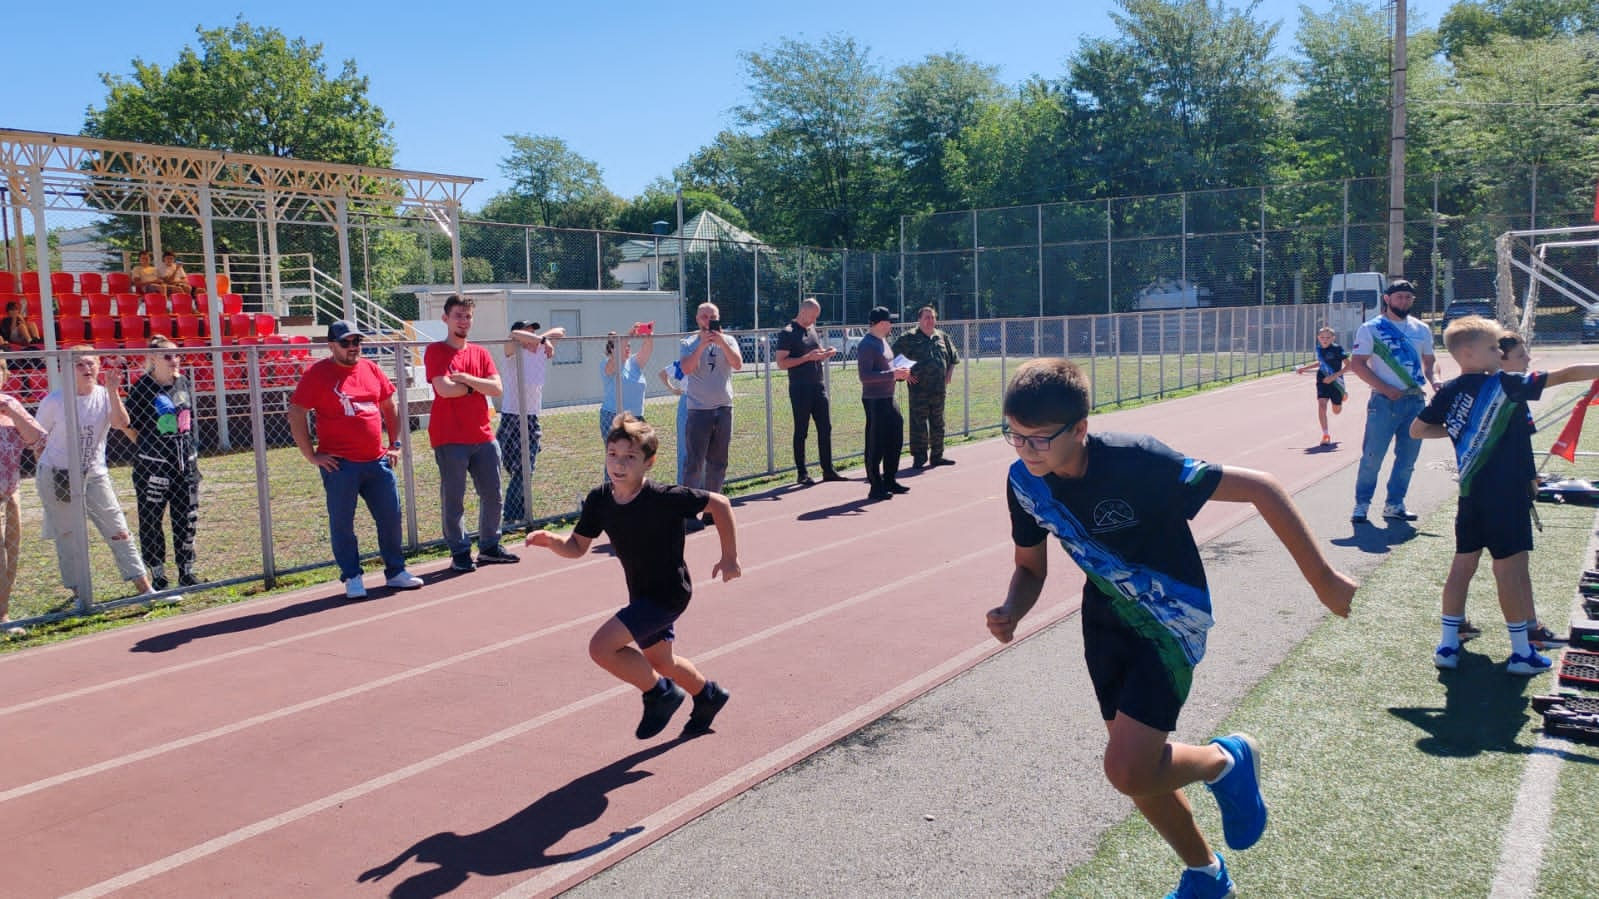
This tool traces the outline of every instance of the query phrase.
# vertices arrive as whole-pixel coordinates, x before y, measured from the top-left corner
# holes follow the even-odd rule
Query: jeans
[[[522,523],[528,521],[522,457],[524,421],[528,437],[528,478],[534,472],[541,447],[542,432],[538,415],[501,414],[496,436],[501,452],[506,477],[502,522]]]
[[[480,551],[498,549],[502,519],[502,499],[499,472],[501,463],[499,444],[493,440],[475,444],[445,444],[433,448],[439,472],[443,538],[453,556],[471,551],[471,543],[464,530],[464,500],[467,478],[470,473],[479,501],[478,543]]]
[[[320,469],[325,491],[332,551],[343,582],[362,574],[359,544],[353,527],[357,498],[363,499],[374,520],[385,577],[393,577],[405,569],[400,502],[395,476],[385,457],[368,462],[358,462],[339,458],[339,469],[330,471]]]
[[[44,536],[55,539],[62,584],[82,598],[87,596],[88,585],[78,585],[74,580],[82,559],[76,549],[75,530],[87,520],[95,526],[111,550],[120,576],[129,582],[147,574],[108,473],[90,472],[83,476],[83,517],[77,516],[70,494],[64,498],[57,494],[54,485],[57,471],[64,482],[69,472],[40,466],[38,470],[37,482],[44,519],[43,524]]]
[[[683,482],[684,486],[712,492],[720,492],[724,484],[728,463],[734,410],[729,405],[705,410],[689,409],[687,417],[687,435],[684,439],[687,446],[687,468]]]
[[[893,397],[866,398],[862,400],[866,418],[865,451],[865,464],[868,483],[873,491],[885,489],[897,483],[899,460],[904,441],[904,419]]]
[[[133,466],[133,481],[135,489],[142,561],[152,577],[165,579],[166,556],[164,518],[170,515],[172,530],[173,558],[181,574],[192,575],[195,558],[194,546],[198,517],[200,474],[196,467],[188,470],[176,469],[167,463],[140,456]]]
[[[834,471],[831,446],[830,402],[823,384],[797,384],[790,382],[789,395],[793,420],[793,454],[797,474],[802,477],[806,475],[805,446],[811,419],[816,422],[818,458],[822,472],[827,475]]]
[[[1355,491],[1355,505],[1368,506],[1374,497],[1380,468],[1391,441],[1394,448],[1394,460],[1386,488],[1386,506],[1403,506],[1422,441],[1409,435],[1410,424],[1424,406],[1424,398],[1418,394],[1403,396],[1395,401],[1374,393],[1368,399],[1365,429]]]

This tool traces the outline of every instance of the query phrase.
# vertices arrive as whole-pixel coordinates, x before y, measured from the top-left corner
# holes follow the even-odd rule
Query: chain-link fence
[[[193,431],[201,453],[193,573],[201,583],[272,581],[283,574],[331,565],[325,497],[318,471],[299,454],[290,431],[287,406],[305,368],[325,354],[325,344],[125,349],[104,354],[105,382],[129,387],[163,354],[173,353],[193,386]],[[997,430],[1004,382],[1020,362],[1038,355],[1069,355],[1094,379],[1096,406],[1111,405],[1227,380],[1282,371],[1309,358],[1319,311],[1312,306],[1167,311],[1152,313],[945,322],[963,358],[948,389],[946,416],[948,437],[980,436]],[[575,398],[541,410],[539,451],[505,453],[524,478],[525,513],[505,526],[514,530],[576,514],[580,500],[602,477],[603,446],[599,425],[605,352],[603,338],[567,338],[547,364],[546,390]],[[33,456],[25,454],[19,493],[23,538],[10,615],[25,622],[139,600],[113,556],[111,535],[85,529],[92,587],[77,599],[61,584],[55,544],[47,538]],[[728,483],[792,474],[792,420],[785,373],[769,361],[775,329],[733,331],[746,362],[733,379],[735,433],[729,457]],[[379,340],[363,350],[395,383],[405,433],[397,474],[408,551],[441,545],[439,474],[426,432],[432,392],[415,360],[424,343]],[[823,328],[824,339],[842,352],[825,370],[831,398],[834,460],[847,467],[863,453],[864,419],[855,359],[862,328]],[[662,436],[654,474],[660,480],[677,481],[677,403],[659,372],[677,358],[683,334],[634,339],[629,349],[647,377],[643,414]],[[87,351],[8,353],[10,377],[3,389],[36,410],[48,389],[45,366],[56,361],[68,372]],[[143,541],[134,472],[135,443],[114,429],[107,442],[110,480],[133,537]],[[484,342],[504,374],[507,391],[516,390],[518,373],[503,342]],[[355,527],[364,553],[377,549],[371,517],[358,508]],[[75,481],[63,502],[74,521],[84,522],[84,497]],[[466,521],[476,522],[476,499],[468,489]],[[170,577],[177,588],[176,559],[168,553]],[[815,463],[816,441],[812,434],[806,449]]]

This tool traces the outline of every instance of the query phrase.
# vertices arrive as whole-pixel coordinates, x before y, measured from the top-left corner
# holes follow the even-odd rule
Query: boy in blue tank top
[[[1066,359],[1038,359],[1023,364],[1006,388],[1003,433],[1018,455],[1006,483],[1016,562],[1004,602],[987,613],[987,627],[998,640],[1007,643],[1040,596],[1047,573],[1047,537],[1054,535],[1087,576],[1081,616],[1088,669],[1109,735],[1103,764],[1111,785],[1126,795],[1187,866],[1169,899],[1208,899],[1233,895],[1233,884],[1223,861],[1200,832],[1182,788],[1202,780],[1214,794],[1221,809],[1225,839],[1230,848],[1244,850],[1260,839],[1267,813],[1258,782],[1259,746],[1248,734],[1231,734],[1199,747],[1170,740],[1213,620],[1204,568],[1188,522],[1208,500],[1253,503],[1288,551],[1323,605],[1346,618],[1357,583],[1330,565],[1287,494],[1270,474],[1188,458],[1146,435],[1088,433],[1090,383],[1080,368]]]

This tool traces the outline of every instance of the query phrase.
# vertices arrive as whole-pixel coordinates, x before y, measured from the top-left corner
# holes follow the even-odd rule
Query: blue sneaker
[[[1225,899],[1236,895],[1235,886],[1228,873],[1225,862],[1220,853],[1215,853],[1221,871],[1213,878],[1201,872],[1186,868],[1176,889],[1167,895],[1166,899]]]
[[[1512,654],[1507,660],[1506,669],[1508,673],[1520,676],[1533,676],[1551,670],[1552,664],[1550,659],[1541,655],[1536,651],[1530,651],[1525,655]]]
[[[1237,733],[1209,741],[1220,746],[1234,759],[1234,766],[1230,772],[1214,784],[1206,784],[1216,798],[1222,816],[1225,841],[1231,849],[1244,850],[1254,845],[1262,835],[1267,821],[1267,809],[1259,788],[1259,750],[1257,741],[1247,734]]]
[[[1450,647],[1440,646],[1435,649],[1434,662],[1438,669],[1452,670],[1457,668],[1462,651],[1461,646]]]

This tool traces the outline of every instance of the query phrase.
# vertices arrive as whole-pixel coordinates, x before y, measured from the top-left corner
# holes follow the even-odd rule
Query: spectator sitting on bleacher
[[[181,264],[176,259],[175,254],[168,252],[163,254],[162,262],[157,268],[157,274],[160,282],[166,293],[181,292],[188,292],[188,286],[187,273]]]
[[[167,293],[165,286],[162,282],[158,269],[152,264],[150,252],[140,252],[137,263],[130,272],[135,292],[142,293]]]
[[[5,317],[0,320],[0,338],[15,346],[35,347],[42,344],[42,336],[38,328],[24,316],[21,306],[17,301],[7,302]]]

